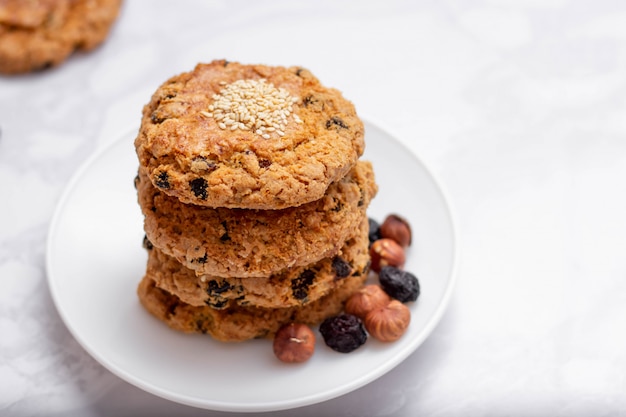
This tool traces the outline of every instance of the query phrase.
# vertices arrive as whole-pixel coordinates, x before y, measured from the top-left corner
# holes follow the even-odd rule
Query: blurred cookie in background
[[[123,0],[0,0],[0,74],[16,74],[32,72],[56,66],[64,61],[73,53],[77,51],[85,52],[93,49],[102,43],[106,38],[112,25],[118,16]]]

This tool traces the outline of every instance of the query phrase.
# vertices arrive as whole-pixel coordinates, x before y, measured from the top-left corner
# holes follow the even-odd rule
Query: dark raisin
[[[302,75],[301,74],[304,70],[303,68],[298,68],[295,73],[298,76]]]
[[[388,295],[402,302],[415,301],[420,294],[420,287],[419,282],[416,276],[409,272],[392,266],[384,266],[379,273],[379,279],[381,286]]]
[[[145,234],[144,236],[142,246],[147,250],[151,250],[153,249],[153,245],[149,240]]]
[[[332,267],[335,272],[337,278],[344,278],[350,275],[352,268],[349,263],[340,257],[337,256],[332,259]]]
[[[140,178],[138,174],[137,174],[134,179],[134,188],[137,189],[140,182]]]
[[[320,326],[319,330],[322,335],[327,346],[338,352],[345,353],[351,352],[364,344],[368,338],[362,320],[353,315],[344,313],[337,316],[325,319]]]
[[[331,211],[336,212],[338,212],[342,210],[343,208],[343,203],[339,200],[335,199],[335,203],[336,203],[335,207],[332,208]]]
[[[227,224],[227,223],[228,222],[224,221],[221,223],[225,231],[223,235],[220,236],[220,241],[224,242],[227,241],[231,240],[231,238],[228,233]]]
[[[212,296],[215,295],[219,295],[223,293],[232,289],[233,288],[231,284],[225,281],[220,285],[216,280],[212,280],[208,282],[206,293]]]
[[[160,124],[167,119],[163,117],[158,114],[157,111],[154,111],[151,115],[151,121],[155,124]]]
[[[337,127],[345,129],[348,129],[348,127],[342,119],[336,116],[335,116],[326,121],[326,129],[330,129],[332,127]]]
[[[215,300],[205,300],[205,304],[210,307],[214,309],[222,309],[227,308],[229,304],[228,300],[219,298],[221,299]]]
[[[196,258],[192,260],[192,262],[196,262],[201,264],[205,264],[207,262],[208,258],[207,254],[205,253],[203,257]]]
[[[312,95],[307,95],[303,100],[303,105],[306,107],[310,106],[308,105],[313,105],[317,103],[319,101]]]
[[[260,169],[261,168],[268,168],[272,163],[270,160],[266,159],[259,159],[258,161]]]
[[[382,237],[381,233],[380,232],[380,224],[375,220],[371,218],[368,218],[369,226],[369,241],[370,245],[375,241],[381,239]]]
[[[194,179],[189,182],[190,187],[195,196],[205,201],[208,195],[207,193],[208,183],[204,178],[200,177]]]
[[[168,189],[170,188],[169,177],[168,173],[165,171],[161,171],[155,178],[154,182],[157,187],[163,189]]]
[[[308,295],[308,289],[313,282],[315,278],[315,272],[309,269],[307,269],[301,273],[298,277],[292,280],[291,285],[293,295],[295,299],[301,300],[305,299]]]

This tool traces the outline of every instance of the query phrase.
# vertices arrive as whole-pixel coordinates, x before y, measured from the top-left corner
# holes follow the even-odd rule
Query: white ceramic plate
[[[49,285],[56,307],[69,330],[82,346],[101,364],[123,379],[151,393],[183,404],[215,410],[249,412],[271,411],[307,405],[330,399],[359,388],[386,373],[412,353],[431,332],[441,317],[453,288],[456,260],[455,234],[452,216],[444,193],[424,164],[390,135],[371,123],[366,123],[366,158],[373,162],[380,190],[367,214],[380,221],[390,212],[398,213],[406,217],[412,226],[414,236],[406,268],[418,276],[423,291],[417,302],[411,303],[412,321],[407,333],[396,343],[382,344],[370,338],[364,346],[349,354],[337,353],[326,347],[319,332],[315,354],[307,363],[295,365],[281,363],[274,357],[270,340],[257,340],[236,344],[219,343],[207,336],[183,334],[172,330],[148,314],[139,304],[135,290],[144,272],[147,257],[141,245],[143,237],[142,220],[133,183],[138,168],[133,143],[136,130],[132,130],[88,160],[69,183],[52,220],[48,238],[47,263]]]

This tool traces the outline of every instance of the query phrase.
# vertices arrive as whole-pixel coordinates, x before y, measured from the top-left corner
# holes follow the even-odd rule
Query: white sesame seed
[[[208,108],[211,112],[203,112],[204,117],[214,117],[221,129],[239,130],[250,130],[267,140],[271,137],[269,132],[276,132],[280,136],[284,137],[289,115],[297,123],[302,123],[301,119],[295,114],[292,104],[298,101],[298,97],[292,97],[287,90],[276,87],[264,79],[256,80],[250,79],[246,80],[239,80],[229,84],[223,81],[218,83],[224,87],[219,94],[212,95],[214,101]]]

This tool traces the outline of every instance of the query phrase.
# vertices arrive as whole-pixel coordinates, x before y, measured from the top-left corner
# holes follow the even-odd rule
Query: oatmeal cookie
[[[90,51],[105,40],[113,23],[117,17],[121,6],[122,0],[0,0],[0,73],[9,74],[25,73],[58,65],[65,60],[75,51]]]
[[[222,60],[198,65],[191,71],[173,77],[159,87],[143,110],[143,115],[135,146],[140,165],[146,167],[148,176],[154,185],[162,191],[187,203],[211,207],[259,209],[281,209],[304,204],[322,198],[328,186],[346,175],[364,151],[364,127],[352,104],[335,89],[325,87],[306,69],[241,64]]]
[[[369,269],[369,256],[368,221],[364,220],[356,234],[347,240],[339,252],[331,258],[326,258],[314,264],[289,269],[282,273],[266,278],[225,278],[205,276],[197,277],[193,271],[183,266],[173,258],[162,253],[159,249],[148,244],[149,254],[147,269],[149,274],[157,286],[179,297],[181,301],[196,306],[207,305],[217,309],[227,307],[233,300],[237,305],[270,308],[298,306],[307,304],[318,299],[340,284],[342,280],[350,276],[366,275]]]
[[[172,256],[196,274],[230,278],[268,277],[286,269],[311,264],[336,254],[365,218],[368,205],[377,192],[372,165],[367,161],[359,161],[346,176],[330,186],[327,193],[320,199],[304,205],[280,210],[257,210],[214,208],[186,204],[154,187],[145,174],[145,170],[141,166],[136,181],[139,204],[144,215],[144,229],[150,242],[166,254]]]
[[[207,306],[192,306],[183,302],[176,296],[157,287],[148,273],[139,284],[137,291],[140,302],[147,311],[173,329],[188,333],[201,333],[211,335],[214,339],[226,342],[237,342],[257,338],[271,338],[282,325],[292,322],[297,322],[314,326],[322,322],[325,318],[336,315],[342,310],[345,300],[362,286],[367,276],[360,275],[342,280],[340,285],[323,297],[302,307],[295,307],[271,309],[256,307],[231,306],[224,309],[217,309]]]

